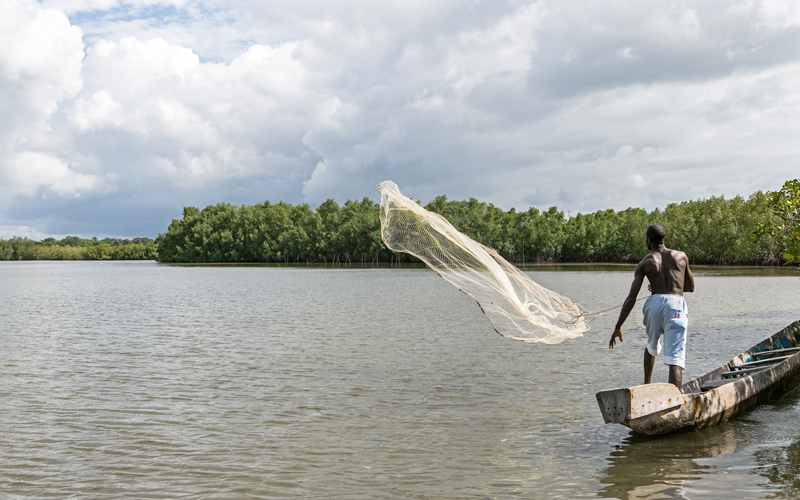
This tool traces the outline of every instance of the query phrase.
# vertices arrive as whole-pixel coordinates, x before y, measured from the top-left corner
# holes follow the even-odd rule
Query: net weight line
[[[584,307],[579,305],[579,307],[585,311],[590,317],[589,317],[588,321],[592,321],[606,312],[623,307],[625,303],[618,305],[610,308],[595,312],[594,311],[590,311]],[[638,301],[644,300],[650,297],[649,295],[643,297],[637,298],[635,302],[640,302]]]

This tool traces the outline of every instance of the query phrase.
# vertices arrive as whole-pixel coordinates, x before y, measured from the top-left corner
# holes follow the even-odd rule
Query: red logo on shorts
[[[674,313],[673,319],[680,319],[680,313],[676,312],[677,313]]]

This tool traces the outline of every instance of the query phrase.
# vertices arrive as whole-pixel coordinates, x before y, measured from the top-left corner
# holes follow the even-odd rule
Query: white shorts
[[[657,356],[662,350],[662,334],[664,349],[664,364],[675,365],[685,368],[685,353],[687,340],[688,322],[688,311],[686,303],[682,296],[669,294],[656,294],[650,296],[645,302],[643,307],[644,323],[647,333],[647,350],[653,356]]]

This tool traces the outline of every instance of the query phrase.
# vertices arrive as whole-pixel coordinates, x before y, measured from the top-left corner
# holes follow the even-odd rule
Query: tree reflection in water
[[[774,490],[768,498],[800,498],[800,432],[799,417],[800,411],[800,387],[777,401],[769,410],[769,420],[762,423],[768,425],[769,433],[757,440],[760,445],[753,453],[754,461],[760,466],[751,472],[767,479]]]
[[[702,431],[655,438],[650,438],[633,435],[626,438],[616,451],[612,452],[608,460],[610,465],[600,473],[600,482],[605,485],[599,492],[600,498],[635,499],[688,499],[686,488],[691,481],[700,479],[702,475],[722,473],[716,465],[707,466],[700,465],[694,461],[700,458],[711,458],[735,452],[739,431],[736,426],[724,424]]]
[[[754,471],[768,480],[780,490],[769,498],[789,498],[793,499],[800,498],[800,440],[796,440],[787,447],[774,447],[757,450],[754,454],[755,461],[762,467]]]

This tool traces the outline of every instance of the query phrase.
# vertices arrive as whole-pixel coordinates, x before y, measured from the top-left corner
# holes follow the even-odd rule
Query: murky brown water
[[[640,382],[644,336],[639,305],[627,323],[624,343],[611,352],[606,346],[617,312],[599,318],[585,337],[556,346],[530,345],[498,337],[472,300],[427,270],[246,267],[171,267],[152,263],[2,262],[0,266],[0,498],[433,498],[797,498],[800,489],[800,395],[793,394],[729,423],[706,431],[648,440],[632,437],[623,426],[604,425],[593,394],[598,390]],[[800,273],[790,269],[762,271],[697,269],[697,292],[687,296],[691,315],[687,379],[706,372],[800,317]],[[577,267],[528,269],[534,280],[596,311],[622,303],[632,276],[632,267],[582,269]],[[666,381],[666,368],[658,362],[655,380]]]

